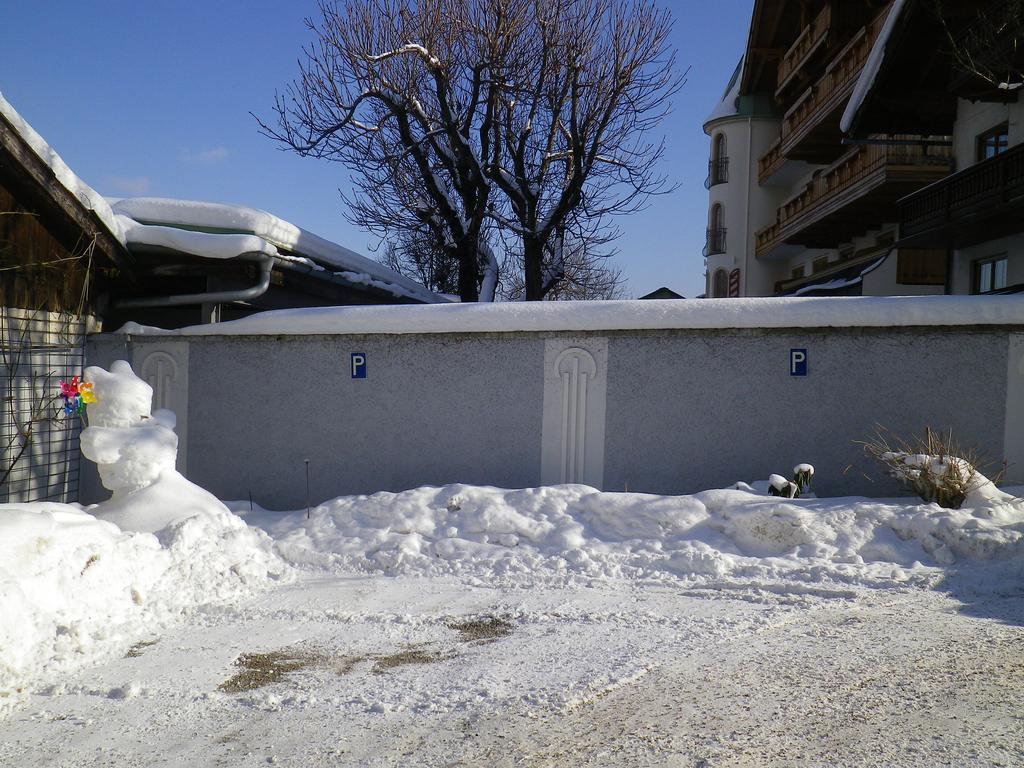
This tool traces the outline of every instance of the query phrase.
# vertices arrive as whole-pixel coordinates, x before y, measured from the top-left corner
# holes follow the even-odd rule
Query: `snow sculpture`
[[[174,430],[176,420],[173,412],[164,410],[151,411],[153,392],[151,386],[136,376],[127,362],[120,360],[113,363],[109,371],[96,367],[86,368],[85,378],[93,384],[97,402],[89,407],[89,426],[81,433],[81,449],[86,458],[96,463],[102,484],[112,492],[112,498],[92,511],[96,516],[113,522],[125,530],[156,532],[174,523],[192,516],[219,517],[230,514],[219,500],[178,473],[175,468],[178,440]]]

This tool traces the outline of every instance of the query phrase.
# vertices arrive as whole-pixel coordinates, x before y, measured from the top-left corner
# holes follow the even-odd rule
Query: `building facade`
[[[890,34],[903,2],[880,3],[867,0],[756,0],[746,51],[723,97],[703,126],[710,139],[708,236],[706,250],[707,296],[840,295],[921,295],[947,292],[948,255],[943,249],[900,246],[898,200],[946,176],[954,169],[954,149],[950,135],[906,130],[849,135],[840,126],[852,102],[860,101],[879,46]]]
[[[1021,25],[1020,10],[1004,0],[989,4],[955,3],[943,7],[950,17],[941,19],[946,28],[938,28],[926,4],[902,3],[892,26],[892,35],[879,48],[870,91],[848,111],[846,123],[852,133],[890,129],[895,124],[916,123],[923,130],[950,133],[955,173],[899,201],[900,245],[949,253],[948,291],[959,294],[1009,293],[1024,290],[1024,106],[1019,95],[1024,87],[1024,57],[1017,42]],[[909,87],[905,67],[915,62],[915,82]]]

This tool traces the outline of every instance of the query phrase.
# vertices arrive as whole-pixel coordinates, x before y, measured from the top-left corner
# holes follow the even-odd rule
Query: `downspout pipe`
[[[235,259],[242,261],[257,262],[261,268],[258,283],[249,288],[239,290],[133,298],[115,301],[113,307],[117,309],[166,307],[189,305],[224,303],[250,300],[262,296],[269,288],[274,260],[272,255],[259,252],[240,253]]]

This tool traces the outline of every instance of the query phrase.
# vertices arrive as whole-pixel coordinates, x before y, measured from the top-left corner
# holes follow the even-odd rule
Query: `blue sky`
[[[8,3],[0,14],[1,92],[85,181],[107,196],[153,195],[242,204],[265,209],[316,233],[367,254],[376,240],[345,221],[337,189],[347,187],[347,170],[336,164],[283,152],[258,132],[249,111],[269,117],[275,88],[282,88],[295,76],[301,47],[312,39],[303,19],[317,14],[315,0],[265,0],[159,3],[114,0],[98,3],[57,1]],[[709,143],[700,126],[719,98],[743,49],[753,0],[663,0],[673,11],[680,67],[691,66],[688,81],[674,101],[675,111],[664,126],[668,149],[661,170],[680,185],[675,193],[654,199],[648,210],[618,220],[623,233],[616,262],[628,279],[627,292],[636,297],[665,284],[691,298],[703,291],[702,257],[707,201],[704,183]]]

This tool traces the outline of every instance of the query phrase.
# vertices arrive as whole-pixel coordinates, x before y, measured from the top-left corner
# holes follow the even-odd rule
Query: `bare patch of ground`
[[[459,633],[461,643],[473,643],[492,642],[503,637],[509,636],[515,627],[508,621],[499,617],[489,616],[484,618],[471,620],[446,622],[446,627]]]
[[[286,674],[315,665],[323,663],[323,657],[306,652],[297,652],[285,649],[264,653],[248,653],[240,655],[234,665],[243,668],[240,672],[218,685],[218,690],[228,693],[238,693],[253,690],[280,681]]]
[[[144,641],[137,643],[130,648],[125,655],[128,658],[137,658],[143,655],[144,650],[157,644],[157,640],[151,641]]]
[[[388,670],[401,666],[435,663],[453,657],[453,655],[448,656],[420,649],[409,649],[392,654],[377,656],[372,670],[373,674],[382,674]]]

